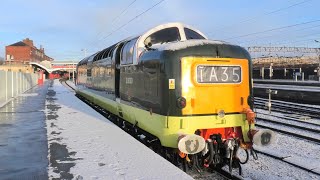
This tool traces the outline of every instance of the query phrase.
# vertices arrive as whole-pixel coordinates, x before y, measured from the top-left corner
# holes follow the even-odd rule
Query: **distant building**
[[[6,61],[18,62],[22,63],[31,62],[40,62],[45,60],[49,61],[53,61],[53,58],[50,57],[45,54],[44,49],[41,45],[39,50],[33,44],[33,40],[27,38],[22,41],[20,41],[5,47],[6,51]]]

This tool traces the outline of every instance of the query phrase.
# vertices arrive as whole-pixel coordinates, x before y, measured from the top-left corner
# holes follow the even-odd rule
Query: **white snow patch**
[[[287,164],[286,162],[282,162],[278,160],[262,155],[259,154],[259,159],[254,161],[251,157],[248,163],[244,165],[242,165],[243,171],[243,175],[245,179],[249,178],[253,180],[282,180],[303,179],[313,179],[315,180],[320,178],[316,175],[305,171]]]
[[[289,158],[284,158],[284,161],[291,162],[291,163],[296,164],[307,169],[311,170],[316,168],[319,167],[319,161],[316,161],[312,158],[308,159],[308,162],[305,161],[305,158],[297,157],[287,157]]]
[[[178,50],[183,49],[189,47],[202,45],[213,44],[213,45],[218,44],[229,44],[227,43],[222,41],[206,40],[186,40],[188,41],[171,42],[163,44],[156,44],[151,47],[152,48],[154,48],[160,51],[165,50],[175,51]]]
[[[54,90],[56,92],[54,104],[61,107],[57,112],[57,120],[47,121],[48,135],[48,144],[57,141],[61,144],[67,145],[69,152],[77,152],[72,158],[76,159],[75,166],[71,168],[70,173],[74,175],[75,179],[165,179],[192,179],[191,177],[158,155],[126,133],[74,96],[75,95],[64,87],[56,80],[53,87],[48,89]],[[53,172],[54,168],[49,167],[49,177],[58,177],[59,175]],[[61,134],[50,134],[54,131]],[[52,140],[55,138],[61,138],[61,140]],[[53,127],[51,123],[55,123]]]
[[[17,95],[20,96],[25,97],[30,96],[38,96],[38,93],[24,93],[22,94]]]
[[[300,166],[309,168],[314,172],[320,172],[320,157],[319,144],[304,140],[280,133],[277,133],[277,141],[269,146],[263,147],[254,146],[254,148],[260,151],[268,153],[278,157],[282,157],[289,162],[300,165]],[[249,162],[243,166],[244,177],[254,179],[274,179],[320,179],[320,176],[306,171],[293,166],[285,162],[281,162],[281,161],[264,155],[258,154],[259,158],[258,160],[253,160],[252,156],[250,156]],[[274,115],[286,117],[288,114],[276,112],[272,112],[270,116]],[[268,111],[260,109],[256,109],[256,112],[265,114],[269,112]]]

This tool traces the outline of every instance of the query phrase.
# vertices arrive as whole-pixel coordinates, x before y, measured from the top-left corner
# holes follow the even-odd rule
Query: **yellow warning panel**
[[[169,79],[169,89],[175,89],[175,79]]]

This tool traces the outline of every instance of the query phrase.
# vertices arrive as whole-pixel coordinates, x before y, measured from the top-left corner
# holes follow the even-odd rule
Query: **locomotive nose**
[[[261,129],[257,130],[255,129],[251,129],[248,133],[249,138],[250,138],[255,145],[260,146],[267,146],[273,143],[275,143],[274,142],[276,138],[276,134],[272,131],[268,129]]]

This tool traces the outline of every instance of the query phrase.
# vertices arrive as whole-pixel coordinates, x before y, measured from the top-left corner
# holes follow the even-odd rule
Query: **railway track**
[[[320,127],[320,119],[310,119],[307,117],[303,116],[299,116],[291,117],[288,115],[289,116],[270,114],[261,112],[257,112],[257,117],[260,117],[261,115],[265,116],[272,117],[284,120],[291,122],[295,122],[300,123],[307,126],[309,125],[314,126]]]
[[[314,118],[320,118],[320,107],[318,106],[309,105],[293,103],[289,102],[274,100],[271,101],[272,105],[272,111],[280,112],[285,113],[290,113],[299,114],[303,116],[307,115],[308,116]],[[263,109],[267,108],[266,104],[268,101],[268,100],[263,98],[259,98],[255,97],[255,99],[254,103],[256,108],[260,108]]]
[[[201,172],[200,173],[192,169],[186,174],[188,174],[193,177],[193,178],[202,180],[203,179],[208,179],[217,178],[215,175],[221,176],[219,177],[225,179],[239,180],[243,180],[244,179],[240,176],[233,174],[231,174],[227,171],[223,169],[216,169],[212,172],[205,171]],[[116,119],[112,118],[110,115],[110,113],[98,106],[94,104],[93,104],[85,99],[78,96],[78,98],[87,104],[94,109],[99,113],[121,128],[123,130],[127,132],[132,135],[131,133],[126,130],[128,129],[123,129],[122,126],[117,123]],[[142,143],[151,149],[156,153],[160,155],[171,163],[164,155],[158,152],[154,149],[150,148],[146,142],[140,139],[133,136],[135,138],[140,142]],[[61,84],[65,86],[70,90],[75,92],[75,91],[74,87],[70,86],[66,81],[62,80],[60,80]],[[184,170],[180,168],[181,167],[178,167],[182,170]]]
[[[316,171],[316,168],[309,168],[305,166],[301,165],[301,163],[297,162],[293,162],[289,160],[286,160],[286,159],[291,157],[290,155],[282,156],[276,155],[276,153],[273,154],[266,152],[258,150],[255,150],[257,153],[262,154],[264,155],[280,161],[291,165],[295,167],[306,171],[314,174],[320,176],[320,173]]]
[[[274,113],[270,114],[261,112],[257,112],[257,119],[256,126],[262,128],[267,128],[280,133],[304,140],[307,140],[313,143],[320,144],[320,107],[312,105],[300,104],[275,100],[277,101],[272,101],[272,111],[283,113],[287,113],[282,115],[281,114],[277,115]],[[286,155],[280,156],[281,152],[278,153],[274,152],[271,153],[260,150],[256,150],[257,153],[273,158],[291,165],[295,167],[306,171],[314,174],[320,176],[320,173],[314,168],[308,167],[308,164],[303,164],[298,161],[292,161],[291,157],[295,157],[296,156]],[[257,98],[255,100],[255,106],[264,110],[267,99]],[[310,117],[317,118],[315,119],[310,119],[306,118],[306,115]],[[299,116],[291,116],[290,117],[291,113],[298,115]],[[288,117],[285,115],[289,113]],[[301,120],[305,118],[305,120]]]
[[[269,122],[270,123],[274,124],[283,125],[289,127],[296,128],[302,130],[308,131],[312,133],[319,133],[320,135],[320,125],[316,124],[312,124],[308,123],[308,126],[303,126],[307,123],[305,122],[294,121],[299,123],[297,123],[293,124],[289,122],[280,121],[272,119],[265,118],[259,117],[256,119],[258,122],[259,125],[259,121]]]
[[[284,117],[285,115],[282,116],[273,114],[269,114],[258,112],[257,115],[257,121],[256,126],[263,128],[267,128],[275,131],[314,142],[316,143],[320,143],[320,119],[313,119],[312,122],[304,121],[299,118],[291,117]],[[312,112],[315,114],[308,114],[306,115],[319,118],[320,116],[320,107],[315,106],[311,105],[303,105],[289,102],[279,101],[273,101],[273,107],[278,107],[274,111],[280,112],[291,113],[294,111],[294,114],[298,114],[302,117],[305,117],[305,113],[308,109],[308,113]],[[255,100],[255,104],[261,105],[268,101],[266,99],[258,98]],[[296,112],[300,110],[300,114]],[[256,103],[257,100],[260,103]],[[265,117],[261,117],[262,114]],[[318,116],[319,113],[319,117]]]
[[[293,130],[297,130],[298,129],[298,132],[300,132],[300,133],[298,133],[293,132],[288,130],[284,128],[281,128],[273,126],[263,124],[259,123],[256,123],[255,125],[256,127],[265,128],[278,132],[288,135],[289,135],[303,139],[308,140],[313,142],[318,143],[320,144],[320,138],[318,137],[314,137],[310,136],[310,132],[308,132],[309,136],[307,135],[303,135],[307,133],[301,133],[302,128],[301,127],[286,125],[287,126],[293,128]],[[264,121],[262,119],[258,118],[258,122],[260,120]],[[273,122],[271,123],[278,124],[278,122],[277,122]],[[319,133],[318,129],[316,132],[317,133]],[[284,125],[286,124],[284,122],[282,125]],[[308,130],[304,129],[305,130],[307,131],[311,129],[308,129]],[[300,130],[297,128],[301,128]],[[311,133],[315,133],[314,131]],[[269,122],[271,122],[270,120]]]

